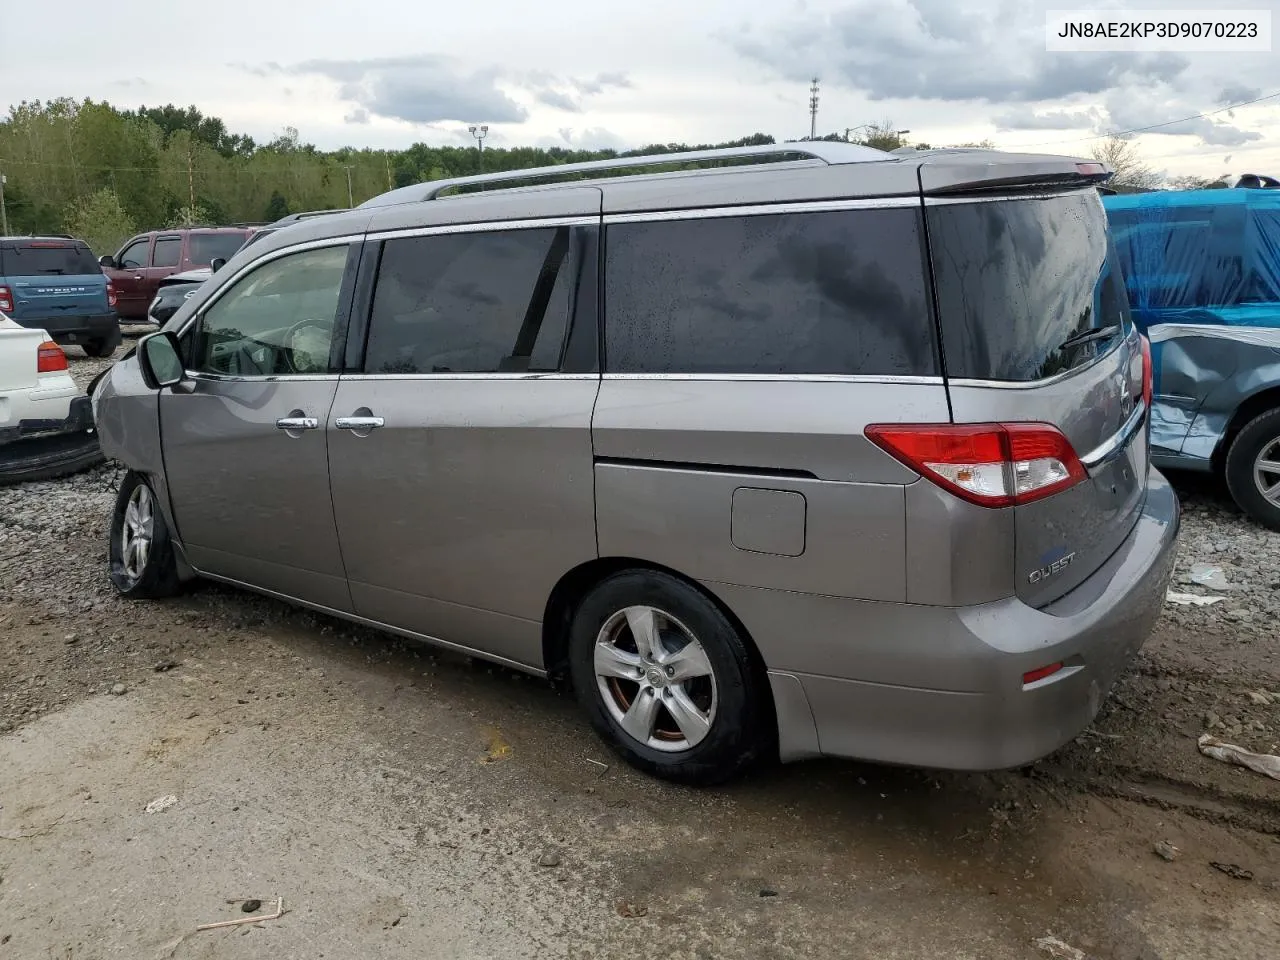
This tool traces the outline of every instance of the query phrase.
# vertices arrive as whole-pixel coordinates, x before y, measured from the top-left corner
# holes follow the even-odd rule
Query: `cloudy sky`
[[[226,0],[168,5],[132,0],[58,0],[56,45],[50,35],[50,6],[6,0],[0,26],[4,37],[49,38],[51,43],[5,43],[0,65],[0,94],[9,100],[92,97],[123,105],[191,104],[264,141],[290,125],[318,146],[400,147],[416,142],[469,143],[468,122],[488,122],[491,145],[633,146],[656,141],[708,142],[762,132],[790,140],[808,133],[808,78],[820,76],[819,132],[888,120],[915,139],[943,145],[990,137],[1000,146],[1085,154],[1097,134],[1168,123],[1137,141],[1147,162],[1170,173],[1280,172],[1280,97],[1186,122],[1172,122],[1280,91],[1280,62],[1274,53],[1046,53],[1044,10],[1068,7],[1195,8],[1175,0],[1092,3],[1033,0],[617,0],[491,0],[481,3],[398,0],[313,0],[296,5],[275,0]],[[1229,5],[1271,10],[1280,30],[1280,0],[1247,0]]]

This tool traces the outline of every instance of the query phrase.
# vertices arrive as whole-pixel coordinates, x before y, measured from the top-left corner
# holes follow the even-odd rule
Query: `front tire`
[[[596,731],[630,764],[652,775],[677,782],[705,785],[721,782],[739,774],[765,755],[773,739],[767,688],[754,663],[748,642],[715,604],[689,583],[657,571],[631,570],[608,577],[587,595],[574,614],[570,635],[570,668],[578,699]]]
[[[1274,530],[1280,531],[1280,407],[1259,415],[1246,424],[1235,437],[1229,449],[1225,464],[1225,478],[1232,497],[1243,510],[1260,523]]]
[[[130,599],[147,600],[168,597],[177,593],[181,586],[172,543],[164,517],[151,487],[145,479],[134,471],[129,471],[121,484],[111,526],[109,554],[111,582],[120,595]]]

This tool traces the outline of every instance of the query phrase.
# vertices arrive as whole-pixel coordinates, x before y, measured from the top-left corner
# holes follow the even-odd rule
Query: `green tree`
[[[278,191],[273,190],[265,211],[264,218],[267,222],[273,222],[282,218],[290,214],[291,210],[285,197]]]
[[[115,192],[109,188],[102,188],[73,204],[66,222],[66,231],[85,241],[93,252],[99,256],[116,251],[121,243],[135,232],[135,224],[126,211]]]

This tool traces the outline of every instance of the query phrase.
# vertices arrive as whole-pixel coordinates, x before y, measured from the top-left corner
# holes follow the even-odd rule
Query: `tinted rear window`
[[[0,248],[0,276],[18,277],[101,274],[101,268],[89,249],[81,244],[38,245],[22,244]]]
[[[188,261],[197,265],[208,265],[216,258],[228,260],[245,244],[246,234],[240,233],[229,233],[225,234],[190,234]]]
[[[606,283],[606,357],[609,371],[628,373],[706,373],[784,375],[936,375],[938,367],[924,277],[918,210],[897,208],[742,216],[619,224],[608,227]]]
[[[1046,198],[936,205],[926,208],[947,373],[949,377],[1021,382],[1043,379],[1083,365],[1114,347],[1115,337],[1064,347],[1068,339],[1095,328],[1116,325],[1126,333],[1130,322],[1124,286],[1109,251],[1106,216],[1095,191]]]

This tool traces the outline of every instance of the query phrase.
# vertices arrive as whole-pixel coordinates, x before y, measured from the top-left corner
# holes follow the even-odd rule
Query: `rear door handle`
[[[355,430],[369,430],[384,426],[384,418],[376,416],[351,416],[335,418],[335,425],[338,429]]]
[[[320,424],[318,419],[313,417],[286,417],[275,420],[275,423],[278,429],[290,431],[317,429]]]

